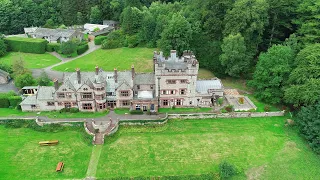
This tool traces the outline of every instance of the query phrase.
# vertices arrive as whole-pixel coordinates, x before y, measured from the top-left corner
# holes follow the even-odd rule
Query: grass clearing
[[[200,68],[198,72],[198,79],[211,79],[215,77],[213,73],[210,71],[206,69]]]
[[[26,68],[34,69],[43,68],[56,64],[60,62],[60,60],[54,56],[48,53],[42,54],[23,53],[21,52],[9,52],[4,56],[0,58],[0,63],[3,64],[12,65],[15,59],[17,59],[21,58],[25,61],[26,65]]]
[[[239,90],[246,91],[250,92],[251,91],[249,87],[247,87],[246,82],[246,80],[233,78],[227,77],[228,78],[221,79],[222,83],[223,83],[224,87],[237,89]]]
[[[0,125],[0,160],[1,158],[0,169],[1,179],[8,179],[12,180],[19,179],[67,179],[84,178],[88,167],[92,146],[87,145],[82,139],[82,136],[80,132],[75,130],[66,130],[53,133],[45,132],[40,132],[26,128],[6,128],[2,125]],[[59,144],[55,146],[39,146],[38,142],[44,140],[59,140]],[[59,161],[63,161],[65,164],[64,168],[62,172],[55,172],[55,169]],[[83,127],[78,127],[82,129],[83,131]]]
[[[53,68],[53,70],[59,71],[74,72],[74,68],[79,68],[83,71],[94,71],[95,66],[97,65],[105,71],[113,71],[117,67],[118,71],[131,70],[131,65],[134,65],[136,72],[152,72],[153,68],[153,63],[152,58],[154,49],[146,48],[119,48],[117,49],[113,49],[107,50],[99,49],[89,54],[72,61]]]
[[[193,113],[208,112],[212,110],[212,108],[173,108],[175,109],[171,108],[160,108],[159,111],[159,113],[172,113],[170,114],[179,113]]]
[[[269,117],[267,118],[212,119],[192,120],[170,120],[165,126],[158,126],[130,127],[122,126],[115,136],[107,138],[100,157],[97,173],[98,178],[150,176],[156,177],[161,176],[183,175],[214,173],[218,173],[218,165],[223,159],[235,165],[240,173],[235,179],[247,179],[246,174],[251,175],[258,172],[260,179],[314,179],[314,177],[320,177],[320,157],[313,153],[295,131],[284,127],[284,122],[287,117]],[[263,167],[263,171],[259,171],[259,167]]]

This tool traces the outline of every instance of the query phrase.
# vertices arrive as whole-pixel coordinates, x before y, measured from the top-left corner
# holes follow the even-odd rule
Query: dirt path
[[[101,153],[103,145],[95,145],[92,150],[92,152],[90,160],[87,171],[86,176],[87,178],[85,179],[95,179],[95,177],[99,160]]]

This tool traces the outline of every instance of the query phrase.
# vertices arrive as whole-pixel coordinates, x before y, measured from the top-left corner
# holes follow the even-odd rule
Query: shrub
[[[19,96],[11,96],[9,98],[8,96],[8,100],[10,105],[11,106],[15,108],[22,102],[22,98]]]
[[[269,112],[271,107],[269,105],[265,105],[264,107],[264,111],[267,112]]]
[[[120,41],[116,40],[104,40],[102,44],[102,49],[113,49],[121,47],[121,45]]]
[[[128,46],[129,48],[133,48],[137,46],[139,42],[138,41],[137,35],[133,35],[131,36],[127,36],[126,41],[127,39]]]
[[[7,51],[7,46],[2,38],[1,40],[0,38],[0,57],[5,55]]]
[[[19,75],[16,77],[15,78],[15,86],[19,88],[23,88],[25,86],[31,86],[35,84],[35,80],[32,76],[31,73],[24,73],[26,74]]]
[[[224,100],[224,99],[225,98],[221,97],[217,99],[219,100],[217,101],[219,105],[222,105]]]
[[[77,53],[78,55],[82,54],[88,50],[89,48],[88,44],[86,42],[86,44],[78,46],[77,49]]]
[[[5,39],[11,51],[21,52],[30,53],[42,54],[46,52],[47,41],[43,39],[28,38],[14,37],[9,37]]]
[[[60,49],[61,53],[66,55],[70,55],[76,51],[77,49],[77,44],[75,42],[71,41],[66,41],[68,42],[63,42],[60,47]]]
[[[97,36],[96,38],[95,36],[94,43],[96,45],[101,45],[103,41],[103,40],[107,39],[107,36]]]
[[[233,110],[233,106],[231,105],[229,105],[225,107],[225,110],[228,112],[232,112]]]
[[[130,114],[136,114],[134,115],[143,114],[143,111],[139,110],[132,110],[131,109]]]
[[[174,106],[172,106],[173,111],[175,109],[177,108]]]
[[[60,49],[60,44],[58,43],[48,43],[46,49],[48,52],[53,52],[54,51],[58,52]]]
[[[0,108],[8,108],[10,105],[10,101],[9,103],[8,97],[4,96],[1,95],[0,98]]]
[[[79,112],[79,109],[77,108],[71,108],[69,109],[70,113],[75,113]]]
[[[235,166],[225,161],[224,161],[220,163],[219,166],[220,177],[223,179],[226,179],[231,177],[236,174],[236,170]]]
[[[9,73],[9,74],[13,73],[12,67],[6,64],[0,64],[0,69]]]
[[[240,104],[244,104],[244,98],[242,97],[241,96],[238,100],[238,101]]]

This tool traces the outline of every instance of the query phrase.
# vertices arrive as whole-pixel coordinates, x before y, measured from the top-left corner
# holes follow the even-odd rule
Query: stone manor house
[[[41,86],[23,87],[23,93],[26,97],[21,104],[22,111],[46,111],[59,110],[63,108],[79,108],[80,111],[86,111],[91,112],[98,111],[102,111],[108,108],[129,108],[132,110],[138,110],[155,112],[160,107],[206,107],[210,107],[215,103],[216,99],[223,96],[224,87],[219,79],[203,80],[198,80],[199,63],[191,51],[184,51],[181,57],[177,56],[176,50],[172,50],[169,57],[164,57],[162,52],[154,52],[153,60],[154,64],[154,69],[152,73],[136,73],[133,64],[130,71],[125,71],[121,72],[116,69],[112,72],[105,72],[96,65],[95,72],[81,72],[79,68],[73,73],[66,75],[61,86],[57,79],[54,80],[54,86]]]

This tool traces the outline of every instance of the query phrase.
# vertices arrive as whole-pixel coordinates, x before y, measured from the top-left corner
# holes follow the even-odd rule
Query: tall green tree
[[[102,22],[102,14],[99,8],[97,7],[99,6],[93,6],[92,8],[91,6],[90,19],[90,23],[99,24],[103,23]]]
[[[51,81],[48,75],[44,70],[40,75],[40,76],[37,80],[38,85],[43,86],[49,86]]]
[[[320,41],[320,4],[318,0],[304,0],[302,1],[301,1],[297,10],[298,17],[295,21],[295,22],[298,26],[298,34],[302,42],[307,45],[308,44],[319,43]]]
[[[158,42],[158,47],[167,55],[169,54],[170,50],[174,49],[181,53],[185,50],[189,49],[190,48],[190,44],[192,33],[191,25],[190,24],[180,13],[177,13],[172,16],[172,18],[169,22],[169,23],[165,28],[161,34],[161,38]]]
[[[309,145],[316,153],[320,154],[320,104],[320,98],[317,104],[304,107],[302,107],[296,117],[298,126],[301,134],[307,141]]]
[[[138,33],[141,28],[143,18],[143,14],[138,8],[134,7],[128,7],[126,8],[125,8],[121,15],[121,25],[124,32],[131,35],[137,33]]]
[[[273,104],[281,103],[284,95],[284,89],[288,83],[287,83],[294,61],[294,52],[290,47],[281,45],[274,45],[265,53],[261,53],[259,57],[255,72],[254,71],[253,80],[249,81],[249,85],[255,89],[255,96],[259,99],[265,102]]]
[[[61,15],[63,19],[63,24],[67,25],[68,26],[78,23],[76,22],[77,18],[77,12],[78,12],[76,8],[77,6],[77,1],[75,0],[64,0],[62,1],[61,2]]]
[[[15,59],[14,60],[12,65],[13,77],[16,77],[23,74],[30,73],[30,71],[26,68],[24,59],[21,56]]]
[[[35,85],[35,81],[31,74],[32,73],[24,73],[26,74],[22,74],[16,77],[15,76],[15,80],[14,82],[16,87],[20,88],[20,89],[26,86],[30,86]]]
[[[291,73],[289,79],[290,87],[286,89],[285,96],[285,100],[289,103],[291,103],[297,106],[314,104],[320,96],[320,65],[320,44],[312,44],[314,45],[309,45],[299,52],[296,58],[295,63],[295,67]]]
[[[239,32],[238,34],[234,35],[231,34],[224,38],[223,41],[222,46],[221,44],[222,53],[220,57],[221,64],[226,67],[226,73],[229,75],[233,77],[239,77],[247,72],[249,68],[250,60],[251,59],[247,58],[246,52],[246,48],[244,39]]]
[[[258,47],[262,41],[262,37],[265,27],[268,23],[268,10],[269,6],[266,0],[239,0],[235,2],[233,8],[227,12],[224,22],[225,26],[223,33],[225,37],[231,34],[235,34],[240,33],[244,38],[249,55],[252,57],[257,53]]]

